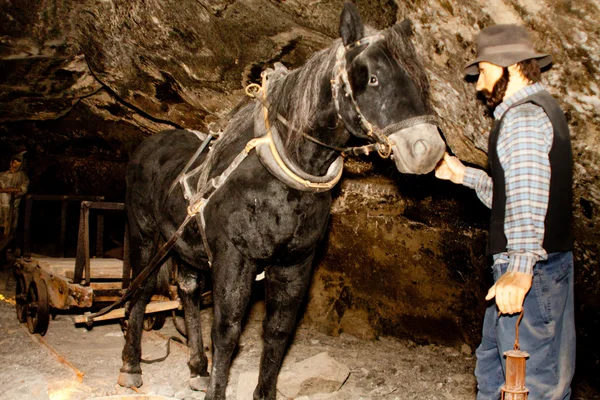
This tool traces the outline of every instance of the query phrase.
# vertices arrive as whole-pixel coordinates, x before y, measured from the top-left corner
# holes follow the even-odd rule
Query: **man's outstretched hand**
[[[533,276],[529,273],[515,272],[506,272],[489,290],[485,299],[490,300],[495,297],[499,311],[503,314],[514,314],[522,311],[525,296],[531,288]]]
[[[457,184],[462,184],[466,168],[458,158],[445,153],[443,158],[436,168],[435,175],[438,179],[449,180]]]

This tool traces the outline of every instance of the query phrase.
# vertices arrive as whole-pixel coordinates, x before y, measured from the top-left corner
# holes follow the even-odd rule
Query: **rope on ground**
[[[169,355],[170,353],[170,342],[173,341],[183,344],[185,347],[185,343],[179,338],[175,336],[169,336],[167,340],[167,347],[165,356],[151,360],[141,359],[141,362],[147,364],[151,364],[164,361]]]

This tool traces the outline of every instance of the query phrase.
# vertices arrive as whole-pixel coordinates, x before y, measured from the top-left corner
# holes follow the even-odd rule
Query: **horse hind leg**
[[[261,358],[259,380],[253,396],[254,399],[276,400],[276,386],[277,378],[288,342],[296,325],[297,312],[305,296],[310,279],[312,256],[304,262],[293,266],[273,266],[265,270],[265,296],[266,314],[263,323],[263,337],[264,345]]]
[[[122,353],[123,366],[121,367],[118,379],[118,384],[124,387],[139,387],[143,385],[142,372],[140,365],[141,357],[141,342],[145,308],[154,292],[157,281],[157,274],[155,273],[148,277],[146,281],[138,288],[138,293],[134,294],[130,304],[130,310],[127,329],[125,337],[125,344]],[[135,236],[130,233],[130,258],[132,266],[138,272],[148,264],[155,249],[155,238],[144,238],[139,235]]]
[[[178,294],[184,309],[184,316],[187,334],[189,353],[188,365],[190,370],[190,377],[189,381],[190,387],[194,390],[205,390],[209,384],[208,360],[204,351],[200,317],[200,300],[205,284],[205,278],[204,273],[186,265],[180,262],[177,276]]]

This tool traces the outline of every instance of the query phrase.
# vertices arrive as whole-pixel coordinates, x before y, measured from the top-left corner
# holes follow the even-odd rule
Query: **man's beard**
[[[503,67],[503,74],[494,85],[491,92],[485,88],[481,92],[485,99],[487,106],[494,110],[499,104],[501,104],[506,93],[507,87],[508,87],[509,77],[508,69]]]

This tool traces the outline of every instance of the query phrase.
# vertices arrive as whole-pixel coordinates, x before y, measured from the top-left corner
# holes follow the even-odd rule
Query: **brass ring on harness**
[[[190,201],[190,205],[187,208],[187,212],[189,216],[193,216],[199,213],[202,205],[203,205],[203,199],[199,200],[201,201],[191,202]]]
[[[247,85],[245,89],[246,95],[247,95],[252,98],[256,98],[256,94],[260,92],[262,88],[261,87],[261,86],[255,83],[250,83],[252,84]]]
[[[384,159],[389,158],[392,152],[392,146],[388,137],[384,135],[385,139],[385,143],[380,143],[377,147],[378,154]]]

